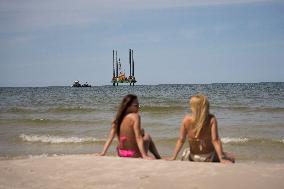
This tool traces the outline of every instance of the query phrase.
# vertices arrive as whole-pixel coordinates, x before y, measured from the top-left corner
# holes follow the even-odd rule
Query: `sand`
[[[0,188],[23,189],[45,189],[64,188],[68,189],[109,188],[189,188],[197,189],[198,188],[206,189],[223,188],[255,188],[259,189],[263,188],[284,189],[284,163],[238,163],[231,165],[227,165],[216,163],[203,163],[174,161],[133,159],[114,157],[101,157],[93,155],[71,155],[69,156],[43,157],[38,157],[16,160],[0,160]]]

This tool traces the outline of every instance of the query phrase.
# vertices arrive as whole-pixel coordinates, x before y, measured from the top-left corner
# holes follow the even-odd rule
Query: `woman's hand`
[[[164,157],[163,159],[167,161],[173,161],[177,158],[173,157]]]
[[[95,153],[95,156],[105,156],[105,153],[103,152],[99,153]]]
[[[220,160],[220,163],[228,164],[235,163],[235,161],[233,157],[227,156],[228,153],[224,153]]]
[[[154,160],[154,158],[150,156],[146,155],[142,157],[143,159],[150,160]]]
[[[227,164],[232,164],[233,162],[227,159],[222,159],[221,158],[220,163]]]

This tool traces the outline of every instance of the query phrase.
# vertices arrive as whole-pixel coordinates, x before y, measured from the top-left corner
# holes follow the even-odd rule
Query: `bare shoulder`
[[[191,115],[185,115],[185,118],[184,116],[182,123],[183,121],[183,124],[187,126],[191,124],[193,119]]]
[[[117,119],[113,118],[111,123],[114,124],[115,124],[116,120]]]
[[[125,117],[128,118],[129,118],[133,120],[139,120],[140,119],[140,115],[137,113],[130,113]]]

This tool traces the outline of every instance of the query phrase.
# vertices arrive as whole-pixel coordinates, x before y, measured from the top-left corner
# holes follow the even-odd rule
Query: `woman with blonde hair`
[[[190,115],[186,115],[183,120],[180,128],[180,132],[173,155],[171,160],[175,160],[184,143],[187,135],[189,142],[189,147],[191,148],[185,150],[183,154],[182,160],[186,160],[204,162],[210,162],[233,163],[235,160],[233,155],[224,152],[223,150],[221,141],[218,135],[217,121],[214,115],[210,114],[209,109],[209,102],[207,97],[203,95],[196,95],[191,97],[189,102],[192,114]]]
[[[123,157],[128,157],[148,159],[154,159],[146,153],[149,151],[154,155],[156,159],[161,159],[156,147],[149,134],[145,133],[141,126],[139,111],[139,104],[138,99],[136,95],[129,94],[124,97],[119,107],[115,118],[112,122],[112,126],[110,131],[109,136],[104,146],[103,151],[98,155],[105,155],[116,134],[118,138],[118,143],[117,150],[118,156]]]

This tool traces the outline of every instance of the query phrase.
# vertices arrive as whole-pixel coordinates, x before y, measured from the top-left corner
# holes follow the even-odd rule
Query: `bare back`
[[[135,113],[129,113],[131,114],[126,115],[123,120],[120,126],[120,138],[125,137],[126,139],[123,143],[123,149],[128,150],[132,150],[136,152],[135,157],[141,157],[141,156],[136,140],[134,129],[134,123],[137,116],[134,116]],[[121,141],[119,145],[122,146]]]
[[[191,116],[190,115],[185,117],[185,129],[187,130],[187,134],[189,142],[190,148],[191,153],[196,154],[205,154],[210,153],[214,151],[214,147],[212,143],[211,130],[211,121],[214,117],[215,116],[211,115],[210,114],[209,123],[202,128],[198,137],[196,137],[196,133],[192,124],[193,123],[192,119],[193,120]]]

